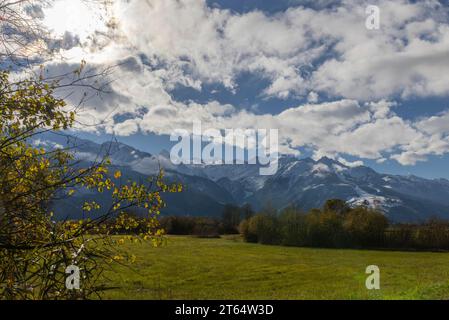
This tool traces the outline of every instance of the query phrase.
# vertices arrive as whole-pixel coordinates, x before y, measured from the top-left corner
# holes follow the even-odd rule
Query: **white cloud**
[[[365,8],[368,2],[341,1],[339,7],[315,10],[303,7],[295,7],[274,15],[268,15],[258,10],[239,15],[227,10],[208,7],[205,0],[155,0],[141,1],[115,0],[109,13],[101,19],[102,10],[93,8],[79,19],[76,13],[86,11],[86,6],[78,0],[56,0],[55,9],[46,10],[45,22],[63,36],[69,34],[82,39],[84,51],[74,48],[67,53],[69,57],[79,58],[83,55],[93,62],[108,60],[113,63],[124,57],[144,54],[172,76],[164,81],[173,86],[178,83],[200,89],[203,82],[219,82],[231,90],[236,90],[236,77],[243,72],[254,72],[271,82],[263,91],[264,95],[285,98],[295,95],[304,95],[313,90],[340,97],[369,101],[399,96],[449,95],[449,33],[448,12],[439,2],[431,0],[412,3],[405,0],[390,1],[384,0],[373,1],[379,6],[381,14],[381,30],[374,31],[365,29]],[[117,28],[109,35],[104,24],[110,20],[113,14]],[[72,13],[67,19],[61,19],[63,11],[71,9]]]
[[[85,130],[104,130],[121,135],[130,135],[138,131],[168,134],[178,128],[191,129],[193,120],[201,120],[206,127],[221,128],[276,128],[280,130],[281,152],[297,152],[295,148],[308,147],[317,155],[328,155],[336,158],[347,155],[384,161],[389,157],[403,164],[412,164],[424,160],[431,154],[439,155],[448,152],[448,113],[414,121],[406,121],[395,114],[393,109],[399,106],[390,101],[413,96],[449,96],[449,27],[447,10],[431,0],[412,3],[404,0],[393,1],[379,0],[373,2],[381,8],[381,30],[371,31],[365,28],[365,3],[346,0],[340,6],[318,10],[298,6],[271,16],[258,10],[240,15],[227,10],[209,8],[204,0],[129,0],[115,0],[113,6],[117,27],[105,36],[93,30],[91,39],[78,48],[72,40],[63,53],[68,63],[54,62],[49,66],[54,72],[67,69],[83,57],[96,68],[110,64],[119,64],[112,77],[114,81],[109,85],[112,95],[89,99],[78,116],[82,123],[93,124],[102,121],[102,125],[81,128]],[[258,114],[214,101],[206,103],[176,101],[169,92],[180,84],[201,91],[205,83],[220,83],[233,93],[238,89],[237,77],[246,71],[268,81],[268,85],[258,93],[264,98],[275,97],[283,99],[300,96],[310,103],[271,114]],[[80,94],[70,96],[74,102],[80,98]],[[335,101],[319,103],[326,97]],[[77,37],[76,31],[70,30],[72,37]],[[127,115],[126,120],[119,120],[121,115]]]
[[[431,135],[436,134],[442,135],[447,134],[449,133],[449,111],[446,111],[439,115],[428,117],[430,118],[424,119],[422,120],[417,123],[417,127],[423,131]]]
[[[313,91],[309,92],[309,93],[307,97],[308,102],[310,103],[314,103],[318,102],[319,98],[319,96],[316,92]]]
[[[195,103],[185,105],[178,103],[158,106],[150,110],[139,122],[141,130],[161,134],[170,134],[177,129],[183,129],[191,131],[193,122],[200,120],[202,124],[202,129],[216,128],[220,129],[233,128],[262,128],[279,130],[280,147],[281,153],[296,153],[298,148],[306,147],[314,149],[316,158],[327,156],[345,161],[338,155],[348,155],[368,159],[375,159],[381,162],[385,161],[385,155],[405,165],[410,165],[426,159],[427,155],[434,154],[442,154],[449,151],[449,139],[442,136],[430,135],[417,127],[425,120],[421,120],[417,123],[407,122],[391,112],[387,115],[381,112],[381,118],[373,107],[374,103],[361,105],[355,100],[342,100],[336,102],[311,105],[303,105],[289,109],[277,115],[264,114],[257,115],[244,110],[240,111],[230,106],[221,106],[216,102],[203,105]],[[363,165],[362,161],[356,161],[352,163],[346,161],[343,163],[350,166]],[[376,104],[385,106],[386,102],[382,101]],[[217,114],[216,110],[228,110]]]
[[[338,161],[348,167],[356,167],[363,166],[364,164],[364,162],[359,160],[351,162],[339,156]]]
[[[137,133],[139,129],[137,121],[135,119],[131,120],[127,120],[123,122],[117,124],[112,128],[112,132],[108,132],[108,133],[112,133],[119,136],[128,136]]]

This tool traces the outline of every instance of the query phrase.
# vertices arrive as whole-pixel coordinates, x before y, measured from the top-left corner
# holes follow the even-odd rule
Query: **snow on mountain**
[[[354,206],[361,205],[369,206],[381,210],[394,221],[422,221],[434,215],[449,218],[449,181],[444,179],[429,180],[413,176],[404,176],[381,174],[366,166],[350,167],[338,161],[325,157],[316,161],[310,158],[300,159],[293,156],[281,156],[279,160],[279,169],[274,176],[259,176],[259,165],[242,164],[236,165],[174,165],[170,160],[168,151],[163,151],[156,155],[143,152],[125,144],[113,141],[99,144],[90,141],[69,136],[60,136],[52,134],[41,137],[32,143],[47,148],[72,148],[77,157],[90,162],[107,154],[115,165],[121,166],[132,172],[145,176],[156,174],[163,167],[169,180],[184,182],[188,190],[188,196],[180,196],[172,198],[177,214],[221,214],[220,209],[226,203],[242,204],[249,203],[258,210],[268,203],[280,209],[292,204],[306,210],[321,206],[327,199],[340,198]]]

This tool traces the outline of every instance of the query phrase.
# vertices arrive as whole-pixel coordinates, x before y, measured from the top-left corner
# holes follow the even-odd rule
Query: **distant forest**
[[[315,209],[305,212],[292,205],[279,211],[268,205],[257,213],[248,204],[241,207],[233,205],[225,205],[221,218],[211,217],[183,216],[162,216],[160,220],[161,226],[167,234],[178,235],[191,235],[199,237],[216,237],[227,234],[240,234],[244,241],[263,244],[306,247],[341,248],[362,248],[402,250],[449,250],[449,222],[435,218],[430,219],[424,224],[392,224],[382,212],[364,206],[350,207],[343,200],[331,199],[326,202],[321,209]],[[135,228],[145,225],[145,219],[132,214],[126,214],[128,219],[133,219]],[[130,230],[117,230],[118,233],[126,233]]]

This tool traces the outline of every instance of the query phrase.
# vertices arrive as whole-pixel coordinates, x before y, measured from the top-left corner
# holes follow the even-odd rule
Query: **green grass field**
[[[426,253],[358,250],[322,249],[271,246],[244,243],[235,238],[207,239],[169,236],[165,245],[156,249],[149,244],[130,244],[125,246],[138,257],[131,269],[123,266],[115,266],[105,274],[109,280],[107,285],[120,287],[120,289],[108,290],[104,295],[104,299],[449,299],[449,253]],[[381,273],[380,290],[366,290],[365,285],[365,267],[373,264],[379,266]]]

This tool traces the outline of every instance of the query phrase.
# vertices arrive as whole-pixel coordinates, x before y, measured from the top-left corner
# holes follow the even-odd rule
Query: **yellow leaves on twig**
[[[121,171],[117,170],[114,174],[114,178],[116,179],[119,179],[122,175]]]

